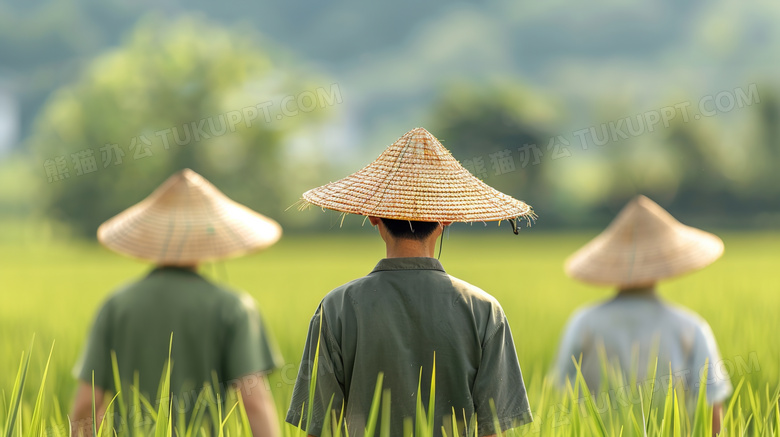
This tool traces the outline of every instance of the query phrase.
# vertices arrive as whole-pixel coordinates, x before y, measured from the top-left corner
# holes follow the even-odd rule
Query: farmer
[[[718,259],[723,252],[723,243],[717,236],[682,224],[657,204],[645,196],[638,196],[623,209],[607,229],[568,259],[565,268],[567,275],[585,282],[616,287],[618,292],[615,297],[603,303],[581,309],[573,315],[564,331],[554,373],[560,385],[564,385],[567,378],[574,384],[576,373],[575,361],[581,359],[582,374],[592,392],[600,387],[602,371],[601,353],[610,364],[616,362],[625,376],[635,371],[639,382],[653,377],[646,372],[649,366],[651,372],[657,356],[658,375],[674,378],[675,384],[681,383],[694,400],[701,374],[707,368],[706,399],[714,408],[713,427],[719,431],[723,400],[733,391],[728,376],[713,371],[720,358],[714,336],[707,322],[691,311],[668,303],[659,297],[656,286],[658,281],[703,268]],[[660,383],[658,388],[665,392],[667,386]]]
[[[366,215],[386,244],[386,255],[368,275],[332,290],[318,306],[312,319],[286,421],[318,437],[330,412],[326,410],[331,401],[337,418],[342,406],[349,436],[363,436],[378,376],[383,373],[383,387],[391,395],[390,435],[402,435],[405,417],[413,419],[418,395],[427,408],[435,364],[434,433],[440,434],[443,425],[448,435],[453,435],[453,410],[461,436],[469,426],[472,436],[476,417],[479,436],[495,434],[494,416],[503,430],[531,422],[532,418],[509,324],[497,299],[474,286],[448,275],[434,255],[436,240],[451,222],[480,222],[510,220],[515,230],[517,217],[534,217],[530,206],[497,191],[475,178],[427,131],[419,127],[407,133],[385,150],[376,161],[349,177],[306,192],[302,202],[346,213]],[[309,389],[312,378],[316,378],[313,406],[309,412]],[[316,350],[319,349],[318,371],[313,374]],[[495,406],[495,417],[491,411],[491,400]]]
[[[280,364],[252,298],[246,294],[238,294],[199,275],[196,271],[201,263],[246,253],[268,247],[281,237],[281,228],[276,222],[232,201],[197,173],[187,169],[176,173],[144,200],[104,223],[98,230],[98,241],[113,251],[152,262],[156,266],[147,276],[114,292],[98,311],[81,361],[73,370],[80,381],[71,416],[74,432],[92,435],[92,379],[94,373],[95,403],[100,409],[108,391],[116,391],[112,371],[112,351],[115,355],[126,398],[132,398],[130,386],[137,371],[140,391],[155,408],[157,402],[168,402],[156,397],[168,354],[170,339],[173,333],[171,391],[174,396],[173,414],[176,418],[181,410],[188,418],[204,382],[212,382],[212,371],[223,389],[232,385],[239,389],[255,436],[278,436],[279,428],[274,402],[266,388],[265,375]]]

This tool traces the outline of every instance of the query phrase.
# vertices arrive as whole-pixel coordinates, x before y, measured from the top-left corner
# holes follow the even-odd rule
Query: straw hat
[[[345,178],[311,190],[303,194],[303,207],[313,204],[325,208],[342,212],[391,219],[434,222],[480,222],[512,220],[522,217],[530,219],[535,217],[530,206],[490,187],[475,177],[456,160],[433,135],[423,128],[415,128],[404,135],[384,151],[375,161],[356,173]]]
[[[657,281],[700,269],[712,263],[722,255],[724,248],[722,240],[715,235],[682,224],[649,198],[640,195],[632,200],[603,232],[570,257],[565,263],[565,271],[569,276],[589,283],[627,287],[649,285]]]
[[[164,265],[186,265],[244,254],[270,246],[280,239],[282,231],[278,223],[231,200],[200,175],[189,169],[185,169],[174,174],[145,199],[102,224],[97,231],[98,240],[111,250]]]

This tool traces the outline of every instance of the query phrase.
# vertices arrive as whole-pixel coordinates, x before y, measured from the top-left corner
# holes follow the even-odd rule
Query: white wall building
[[[20,121],[19,109],[17,100],[13,93],[10,85],[0,79],[0,156],[9,152],[19,139]]]

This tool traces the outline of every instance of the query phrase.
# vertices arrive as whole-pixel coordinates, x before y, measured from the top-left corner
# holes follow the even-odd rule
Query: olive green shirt
[[[140,392],[155,406],[158,388],[168,356],[170,339],[173,332],[171,393],[179,396],[179,408],[190,414],[194,402],[204,383],[213,381],[213,370],[223,391],[237,379],[250,374],[270,371],[279,366],[280,361],[252,298],[246,294],[239,295],[213,283],[191,270],[167,267],[155,269],[144,278],[113,293],[101,307],[94,322],[80,362],[73,371],[79,379],[90,383],[94,370],[95,386],[114,391],[111,351],[115,351],[122,384],[127,385],[133,382],[134,373],[138,371]]]
[[[479,435],[495,434],[489,400],[494,400],[498,420],[502,428],[509,429],[531,421],[531,414],[510,328],[501,306],[492,296],[469,284],[448,275],[437,260],[432,258],[382,259],[370,274],[333,290],[323,299],[312,318],[300,368],[286,422],[306,429],[310,379],[322,320],[317,377],[309,434],[320,436],[328,404],[333,396],[333,408],[339,412],[345,403],[345,419],[350,436],[363,435],[379,372],[384,374],[383,388],[392,393],[390,435],[401,435],[405,416],[414,418],[419,378],[423,403],[427,409],[434,355],[436,364],[435,417],[434,433],[439,435],[443,424],[448,435],[452,435],[451,417],[453,409],[459,421],[457,433],[463,435],[466,428],[476,415]]]

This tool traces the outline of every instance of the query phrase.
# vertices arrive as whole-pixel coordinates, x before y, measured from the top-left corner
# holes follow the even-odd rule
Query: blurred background
[[[318,301],[330,289],[370,271],[385,249],[361,217],[292,209],[304,191],[360,170],[409,129],[423,125],[441,141],[463,165],[485,182],[532,205],[540,218],[516,239],[507,227],[455,224],[441,258],[451,274],[483,287],[501,301],[517,335],[516,346],[533,402],[542,402],[543,382],[565,321],[576,307],[608,296],[609,291],[580,284],[564,276],[562,261],[601,230],[630,198],[642,192],[685,223],[718,233],[725,240],[726,254],[715,266],[662,286],[662,295],[703,315],[711,324],[727,363],[752,363],[730,375],[735,384],[744,377],[756,393],[775,392],[780,374],[780,343],[771,340],[779,328],[776,266],[780,261],[780,11],[780,1],[696,0],[545,2],[492,1],[290,2],[143,0],[0,0],[0,389],[11,393],[21,351],[35,350],[24,400],[30,403],[45,376],[46,352],[56,339],[46,408],[67,411],[76,384],[71,373],[96,310],[111,291],[149,270],[147,263],[129,261],[96,245],[97,225],[145,197],[175,171],[187,166],[206,177],[230,197],[282,223],[286,236],[269,251],[201,269],[206,276],[250,292],[258,301],[288,365],[273,376],[278,412],[286,410],[308,323]]]
[[[1,241],[82,237],[93,239],[98,224],[141,199],[176,169],[190,166],[233,198],[280,221],[287,231],[324,231],[338,225],[338,215],[285,211],[306,190],[358,170],[409,129],[424,125],[468,168],[486,182],[535,206],[539,229],[602,227],[633,194],[646,193],[684,221],[717,228],[780,228],[780,85],[777,79],[780,68],[780,4],[775,1],[597,1],[586,4],[559,1],[417,2],[248,2],[84,0],[3,0],[0,4],[0,199]],[[343,227],[359,228],[363,220],[351,217]]]

